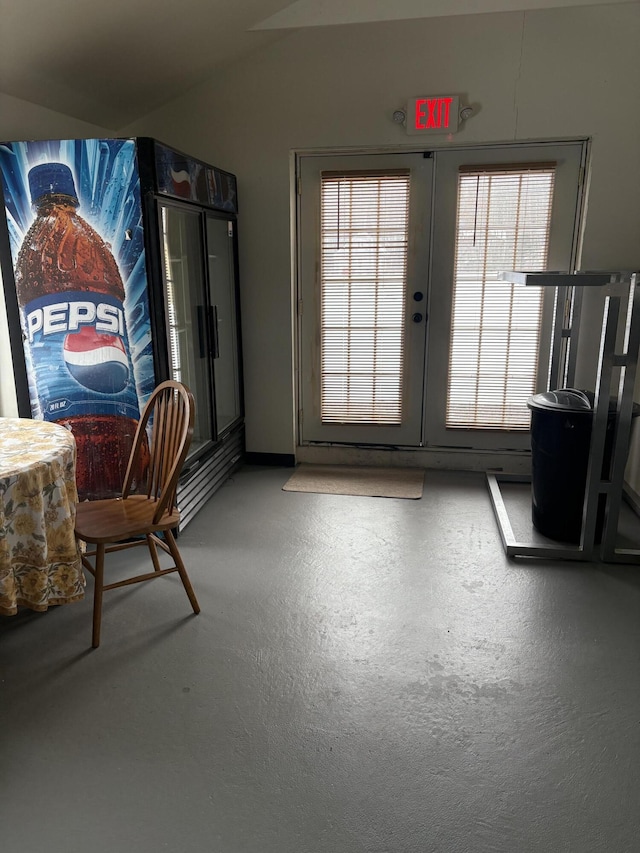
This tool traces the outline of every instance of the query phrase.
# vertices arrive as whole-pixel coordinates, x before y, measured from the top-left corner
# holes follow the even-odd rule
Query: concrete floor
[[[101,648],[91,652],[91,588],[84,603],[0,619],[0,844],[11,853],[304,853],[575,853],[640,851],[640,568],[566,562],[510,561],[504,556],[483,475],[429,471],[421,501],[288,493],[281,490],[291,470],[246,467],[224,486],[185,531],[179,541],[203,610],[196,618],[175,576],[106,594]],[[122,554],[111,563],[117,573]]]

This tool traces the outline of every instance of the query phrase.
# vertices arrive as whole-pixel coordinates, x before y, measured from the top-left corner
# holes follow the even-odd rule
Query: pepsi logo
[[[171,167],[170,171],[174,194],[186,198],[191,198],[191,180],[189,172],[186,170],[177,170]]]
[[[117,394],[124,390],[129,380],[129,366],[126,350],[120,337],[97,332],[93,326],[84,326],[77,332],[66,336],[63,347],[63,355],[66,367],[73,378],[84,387],[92,391],[105,394]]]

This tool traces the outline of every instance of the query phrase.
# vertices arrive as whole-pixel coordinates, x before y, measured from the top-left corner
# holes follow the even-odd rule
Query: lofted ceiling
[[[392,0],[250,0],[103,0],[0,0],[0,92],[115,131],[157,108],[209,77],[218,68],[240,61],[245,56],[288,35],[293,30],[314,26],[340,26],[374,22],[462,14],[475,14],[571,6],[604,5],[635,0]]]

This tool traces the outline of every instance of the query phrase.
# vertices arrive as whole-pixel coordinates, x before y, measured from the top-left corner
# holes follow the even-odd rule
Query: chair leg
[[[171,530],[165,530],[164,533],[166,541],[179,573],[182,582],[195,614],[200,613],[200,607],[185,567],[177,546],[175,539]]]
[[[98,648],[100,644],[101,619],[104,577],[104,565],[105,545],[101,543],[96,546],[94,573],[94,593],[93,616],[93,625],[92,648]]]
[[[146,535],[146,539],[148,547],[154,567],[154,570],[157,572],[161,570],[158,558],[158,553],[156,545],[151,534]]]

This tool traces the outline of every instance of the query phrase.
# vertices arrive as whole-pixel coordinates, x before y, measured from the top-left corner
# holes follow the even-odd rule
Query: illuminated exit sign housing
[[[459,125],[459,97],[452,95],[437,95],[435,96],[425,96],[413,99],[408,102],[406,114],[406,133],[412,135],[453,133],[457,132]]]

